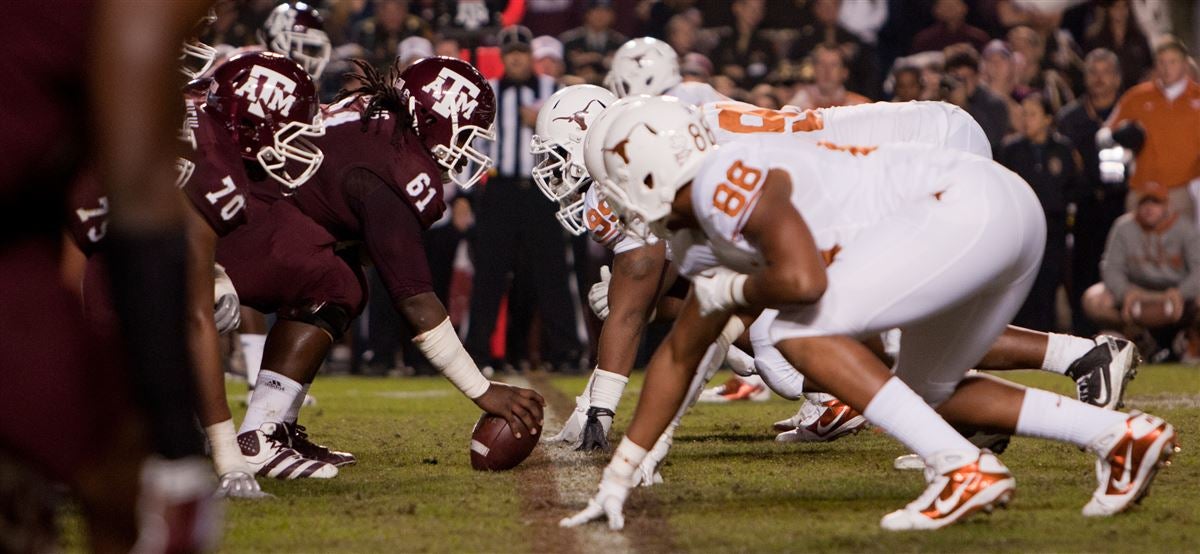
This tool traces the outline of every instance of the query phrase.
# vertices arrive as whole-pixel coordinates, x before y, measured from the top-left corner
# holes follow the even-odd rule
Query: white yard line
[[[560,500],[571,510],[561,515],[565,517],[584,507],[595,493],[604,467],[595,463],[595,456],[575,451],[570,447],[542,444],[539,447],[553,464],[553,476]],[[612,554],[630,552],[634,550],[626,534],[629,530],[618,532],[610,531],[604,522],[594,522],[572,529],[581,552],[588,554]],[[564,420],[569,414],[560,414],[548,403],[545,409],[543,426],[544,432],[555,432],[562,427]],[[531,383],[525,378],[518,375],[504,378],[508,382],[517,386],[532,388]]]

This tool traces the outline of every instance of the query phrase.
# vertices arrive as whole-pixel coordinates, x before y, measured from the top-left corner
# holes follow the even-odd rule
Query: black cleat
[[[1066,374],[1076,382],[1078,399],[1083,402],[1107,409],[1115,409],[1123,405],[1123,395],[1127,382],[1135,377],[1137,367],[1141,360],[1136,346],[1130,341],[1102,335],[1094,339],[1098,345],[1070,364]]]

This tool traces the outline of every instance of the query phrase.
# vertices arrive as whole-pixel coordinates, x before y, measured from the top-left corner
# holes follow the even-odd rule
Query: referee
[[[578,369],[581,346],[577,332],[575,306],[568,282],[567,241],[554,215],[554,204],[545,201],[530,178],[534,162],[529,150],[538,108],[557,88],[552,77],[534,75],[531,50],[532,34],[525,27],[515,26],[502,30],[499,35],[504,71],[500,79],[491,81],[497,101],[495,124],[496,136],[491,153],[495,168],[478,199],[474,246],[475,270],[466,347],[480,367],[493,366],[490,345],[501,300],[513,281],[531,284],[536,312],[541,315],[544,341],[541,348],[544,360],[557,369]],[[508,328],[509,333],[526,334],[513,327],[529,323],[512,321]]]

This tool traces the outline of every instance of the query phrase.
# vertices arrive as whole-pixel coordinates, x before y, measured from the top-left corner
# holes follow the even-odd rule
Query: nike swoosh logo
[[[1132,454],[1133,444],[1131,440],[1127,447],[1125,457],[1122,477],[1119,479],[1112,479],[1112,487],[1118,490],[1124,491],[1130,486],[1132,479]]]
[[[953,512],[958,506],[966,490],[973,487],[978,480],[982,479],[978,473],[972,475],[969,479],[956,488],[951,496],[945,500],[939,497],[935,499],[934,506],[938,513],[944,516]]]
[[[849,411],[848,409],[844,409],[837,413],[836,417],[827,425],[822,425],[820,418],[816,423],[816,433],[819,435],[824,435],[835,428],[841,421]]]
[[[1102,406],[1108,404],[1111,394],[1111,381],[1108,369],[1106,366],[1102,371],[1101,376],[1101,380],[1103,384],[1101,391],[1094,399],[1094,404]]]

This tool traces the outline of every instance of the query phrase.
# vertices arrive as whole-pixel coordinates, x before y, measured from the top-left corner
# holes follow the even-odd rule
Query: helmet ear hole
[[[654,187],[653,176],[649,174],[647,174],[642,183],[649,189],[653,190]]]

